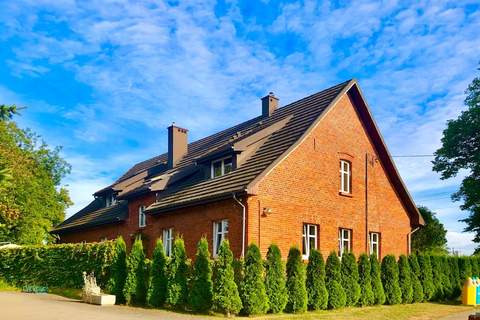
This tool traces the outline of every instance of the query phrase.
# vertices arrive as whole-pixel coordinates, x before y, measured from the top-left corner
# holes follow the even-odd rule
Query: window
[[[341,228],[340,230],[339,228],[339,253],[340,257],[345,253],[350,252],[351,250],[351,233],[352,233],[350,229],[345,229]]]
[[[218,160],[212,162],[211,169],[211,177],[213,178],[221,176],[226,174],[232,171],[233,170],[233,166],[232,157],[222,159]]]
[[[165,253],[167,256],[171,256],[172,251],[173,239],[173,228],[168,228],[163,230],[163,244],[165,252]]]
[[[308,259],[311,250],[313,249],[317,249],[318,247],[318,226],[313,224],[303,224],[303,232],[302,241],[303,239],[302,248],[302,254],[304,259]]]
[[[225,219],[220,221],[214,222],[213,227],[213,253],[214,257],[216,257],[222,241],[227,238],[228,232],[228,220]]]
[[[139,227],[141,228],[146,226],[146,216],[144,210],[145,212],[145,206],[140,206],[138,210],[139,220]]]
[[[378,258],[380,255],[380,233],[376,232],[371,232],[370,235],[370,254],[375,254]]]
[[[348,161],[344,160],[340,160],[340,175],[341,181],[340,188],[340,192],[350,194],[351,192],[351,163]]]
[[[114,194],[112,193],[110,193],[106,195],[105,199],[105,203],[106,207],[108,207],[113,206],[116,202],[116,198]]]

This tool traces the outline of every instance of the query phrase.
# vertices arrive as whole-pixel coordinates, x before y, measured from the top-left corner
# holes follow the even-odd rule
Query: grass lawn
[[[49,293],[62,296],[67,298],[81,300],[82,291],[81,289],[61,288],[49,288],[48,293]]]
[[[21,290],[17,288],[12,286],[7,283],[2,279],[0,277],[0,291],[17,291]]]

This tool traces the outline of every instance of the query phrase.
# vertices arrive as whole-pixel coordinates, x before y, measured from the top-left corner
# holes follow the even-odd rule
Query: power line
[[[425,155],[394,155],[391,157],[402,158],[408,158],[425,157],[435,157],[435,155],[427,155],[423,154]]]

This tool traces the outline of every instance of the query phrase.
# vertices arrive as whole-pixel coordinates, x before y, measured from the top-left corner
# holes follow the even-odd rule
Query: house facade
[[[168,152],[135,165],[113,184],[95,193],[93,202],[51,231],[58,236],[59,242],[91,242],[123,236],[129,245],[139,236],[150,253],[157,238],[162,238],[166,251],[170,252],[174,237],[181,235],[184,239],[188,255],[193,257],[199,238],[206,236],[214,255],[222,239],[228,238],[235,256],[242,256],[248,244],[256,243],[264,255],[271,243],[278,244],[285,258],[291,245],[299,246],[307,260],[310,248],[317,248],[325,255],[334,250],[341,254],[345,251],[375,253],[381,257],[387,254],[409,254],[411,234],[424,223],[422,218],[399,175],[356,81],[350,80],[280,108],[276,97],[272,93],[262,99],[262,115],[238,125],[189,144],[187,130],[174,126],[168,128]]]

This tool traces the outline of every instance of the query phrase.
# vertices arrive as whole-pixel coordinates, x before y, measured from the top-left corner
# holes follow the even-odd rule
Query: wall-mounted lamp
[[[272,209],[269,207],[264,207],[263,210],[263,215],[268,215],[272,213]]]

